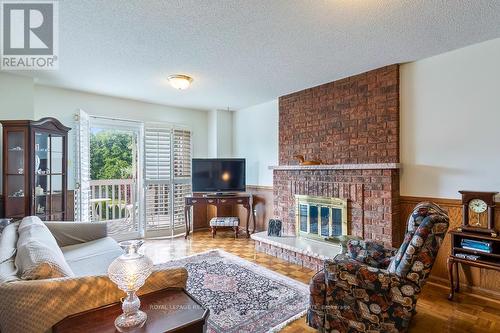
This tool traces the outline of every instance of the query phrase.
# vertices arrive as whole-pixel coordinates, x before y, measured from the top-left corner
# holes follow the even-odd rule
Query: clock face
[[[487,203],[480,199],[472,199],[469,203],[469,208],[474,212],[479,214],[485,212],[487,209]]]

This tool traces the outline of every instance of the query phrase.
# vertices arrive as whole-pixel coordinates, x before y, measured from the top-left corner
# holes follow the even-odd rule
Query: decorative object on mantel
[[[268,222],[268,228],[267,232],[268,236],[281,237],[282,233],[282,221],[278,219],[270,219]]]
[[[305,160],[304,156],[302,155],[295,155],[294,158],[298,160],[300,165],[319,165],[323,164],[321,160]]]
[[[463,216],[463,221],[462,226],[457,230],[478,233],[484,233],[489,234],[493,237],[497,237],[498,233],[495,229],[494,224],[495,196],[499,192],[489,192],[467,191],[462,190],[458,192],[462,194]]]

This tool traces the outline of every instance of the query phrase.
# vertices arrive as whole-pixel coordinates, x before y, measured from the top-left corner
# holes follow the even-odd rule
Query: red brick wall
[[[377,163],[399,162],[399,65],[391,65],[354,76],[283,96],[279,98],[279,165],[297,164],[293,156],[299,154],[303,155],[308,159],[320,159],[326,164]]]
[[[326,164],[399,163],[399,65],[393,65],[280,97],[279,102],[279,165],[299,164],[292,156],[299,154],[303,155],[308,159],[320,159]],[[274,214],[284,221],[284,232],[289,235],[295,234],[295,194],[336,197],[348,200],[348,219],[351,224],[351,234],[365,238],[379,240],[394,246],[399,244],[402,229],[399,223],[399,170],[376,170],[323,170],[319,171],[305,170],[296,171],[275,170],[273,183],[274,197]]]
[[[343,198],[348,200],[348,220],[351,224],[351,234],[365,238],[382,241],[387,244],[395,246],[399,244],[401,231],[399,224],[399,172],[395,169],[389,170],[323,170],[319,171],[305,170],[275,170],[273,187],[274,195],[274,213],[283,220],[283,232],[287,235],[295,235],[295,194]]]

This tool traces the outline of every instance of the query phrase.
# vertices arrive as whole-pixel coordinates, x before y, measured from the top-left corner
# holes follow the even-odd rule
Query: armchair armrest
[[[394,256],[398,249],[392,248],[386,248],[382,242],[373,241],[355,240],[350,240],[348,243],[348,254],[350,258],[362,263],[366,264],[372,267],[381,268],[387,268],[391,260]]]
[[[106,237],[107,235],[107,226],[106,222],[87,222],[56,221],[52,222],[44,222],[55,238],[60,247],[82,243]]]
[[[0,295],[0,331],[4,333],[25,332],[25,333],[46,332],[59,321],[70,315],[119,301],[125,294],[106,276],[87,276],[76,278],[62,278],[42,280],[20,281],[0,284]],[[175,287],[186,288],[187,272],[185,268],[169,268],[165,269],[158,265],[147,280],[144,286],[139,290],[139,294],[143,294],[166,288]]]
[[[324,271],[319,271],[311,278],[310,285],[310,305],[307,314],[306,320],[309,325],[314,328],[318,329],[324,327],[326,294],[325,275]]]

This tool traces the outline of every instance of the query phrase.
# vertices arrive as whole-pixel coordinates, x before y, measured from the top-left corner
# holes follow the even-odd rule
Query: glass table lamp
[[[120,242],[120,245],[126,252],[114,260],[108,268],[108,276],[117,286],[127,294],[122,303],[123,314],[116,318],[115,323],[115,327],[121,332],[127,332],[143,326],[147,318],[147,314],[140,310],[140,301],[136,294],[137,290],[144,285],[145,281],[152,271],[153,263],[149,258],[139,253],[138,250],[144,241],[136,240]]]

